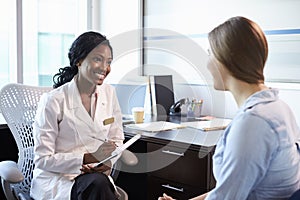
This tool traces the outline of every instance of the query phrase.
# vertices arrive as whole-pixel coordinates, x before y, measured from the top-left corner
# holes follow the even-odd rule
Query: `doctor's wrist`
[[[83,157],[83,164],[86,164],[95,163],[99,161],[90,153],[85,153]]]

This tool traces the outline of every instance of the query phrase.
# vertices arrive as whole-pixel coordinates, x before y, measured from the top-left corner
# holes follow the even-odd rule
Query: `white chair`
[[[18,156],[18,163],[11,161],[4,161],[0,162],[0,175],[2,182],[2,187],[6,197],[9,200],[13,200],[17,199],[20,200],[31,199],[29,195],[32,176],[32,171],[34,166],[33,159],[34,155],[33,148],[34,142],[32,132],[32,125],[36,113],[37,105],[42,94],[51,90],[53,88],[47,87],[30,86],[21,84],[11,83],[3,87],[0,92],[0,107],[2,114],[8,125],[8,126],[12,133],[17,145],[19,153]],[[131,152],[127,151],[122,156],[122,161],[129,165],[135,165],[137,162],[137,157]],[[121,200],[127,200],[128,196],[126,192],[119,187],[116,188],[121,195]]]

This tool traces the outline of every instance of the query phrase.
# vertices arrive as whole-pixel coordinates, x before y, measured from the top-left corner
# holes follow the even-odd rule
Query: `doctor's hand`
[[[98,172],[103,173],[107,175],[110,175],[111,171],[111,168],[112,164],[110,160],[106,162],[105,163],[98,167],[93,167],[96,165],[94,164],[83,164],[81,169],[80,169],[82,173],[83,174],[87,173],[91,173]]]
[[[98,162],[110,156],[112,152],[116,149],[116,146],[114,142],[104,142],[95,152],[91,153],[85,153],[83,159],[83,164],[97,163]]]

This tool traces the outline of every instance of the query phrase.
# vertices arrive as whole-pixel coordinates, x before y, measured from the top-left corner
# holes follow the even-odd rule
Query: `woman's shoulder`
[[[65,94],[67,89],[66,85],[66,84],[59,87],[52,90],[48,93],[49,97],[54,98],[60,97]]]
[[[51,102],[59,102],[63,101],[63,98],[64,100],[66,95],[68,92],[68,88],[66,83],[65,85],[63,85],[48,92],[43,94],[44,101],[45,99],[48,103]]]

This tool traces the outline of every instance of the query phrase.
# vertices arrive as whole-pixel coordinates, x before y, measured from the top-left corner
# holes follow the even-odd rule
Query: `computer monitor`
[[[156,76],[150,76],[150,85],[152,112],[155,115],[169,115],[169,111],[170,107],[174,104],[174,97],[173,84],[172,75],[158,75],[160,76],[154,75]]]

